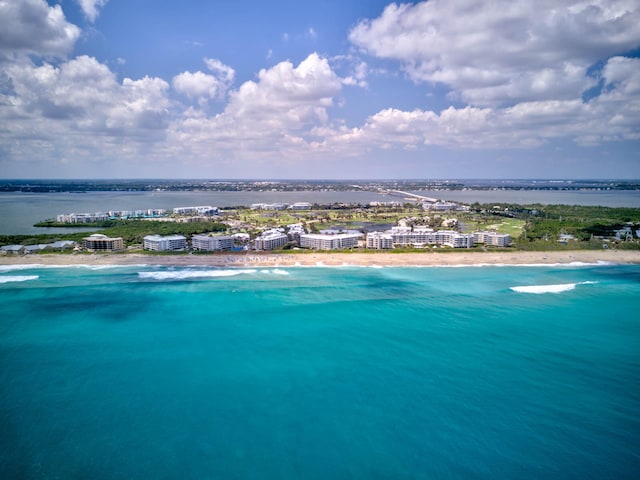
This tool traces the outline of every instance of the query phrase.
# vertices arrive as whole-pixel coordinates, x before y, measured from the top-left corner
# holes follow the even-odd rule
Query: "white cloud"
[[[596,62],[640,46],[640,4],[631,0],[576,0],[559,4],[554,0],[544,0],[533,2],[516,2],[505,0],[492,2],[432,0],[416,4],[389,5],[377,19],[360,21],[349,34],[350,41],[371,55],[400,61],[408,76],[415,81],[447,84],[461,100],[478,106],[512,105],[521,101],[565,100],[579,97],[584,91],[595,85],[595,80],[586,75],[587,69]]]
[[[235,72],[233,68],[224,64],[220,61],[216,59],[209,58],[205,58],[204,61],[207,66],[207,68],[223,81],[227,84],[233,82],[235,76]]]
[[[339,117],[342,105],[349,105],[347,84],[372,89],[364,93],[377,103],[387,98],[370,77],[381,71],[374,59],[367,64],[353,51],[327,59],[313,53],[296,66],[288,60],[259,71],[254,79],[233,88],[235,70],[216,59],[204,57],[202,71],[179,73],[168,83],[161,78],[121,79],[105,64],[87,55],[65,60],[78,37],[79,29],[67,22],[59,6],[49,7],[43,0],[24,0],[18,3],[0,0],[0,22],[9,26],[0,33],[0,160],[40,158],[53,162],[64,161],[72,168],[84,161],[119,159],[138,166],[140,157],[198,167],[200,172],[234,171],[238,175],[252,176],[253,162],[264,162],[262,172],[272,172],[271,165],[281,165],[281,172],[291,165],[321,158],[323,164],[388,149],[427,150],[429,146],[459,149],[531,148],[566,139],[585,146],[640,138],[640,59],[625,57],[615,51],[640,43],[640,32],[630,19],[636,15],[635,4],[620,2],[603,2],[588,8],[586,1],[550,13],[548,2],[535,3],[538,19],[524,2],[476,3],[431,1],[425,4],[389,6],[379,18],[357,24],[349,38],[371,55],[398,60],[412,81],[441,83],[451,88],[451,96],[466,103],[439,110],[424,108],[403,110],[392,104],[354,115],[369,115],[364,122],[349,125]],[[213,116],[207,107],[214,99],[221,103]],[[590,87],[588,101],[582,95]]]
[[[204,106],[209,99],[220,99],[224,98],[229,87],[233,81],[235,74],[234,69],[215,59],[205,58],[204,62],[213,75],[207,74],[200,71],[194,72],[184,72],[174,77],[172,83],[173,88],[178,92],[192,99],[197,99],[200,104]]]
[[[327,60],[312,53],[296,67],[288,61],[282,62],[269,69],[264,69],[259,72],[257,81],[247,81],[237,90],[230,92],[230,100],[223,113],[208,118],[203,112],[191,109],[187,111],[183,119],[171,126],[171,141],[175,144],[184,145],[197,156],[240,157],[248,152],[255,158],[286,156],[294,150],[296,155],[304,151],[307,141],[304,137],[311,126],[324,124],[327,120],[327,108],[332,105],[334,96],[341,91],[341,81],[331,69]]]
[[[19,53],[61,57],[67,55],[72,49],[80,34],[80,29],[67,21],[60,5],[49,6],[44,0],[0,0],[0,52],[0,56]]]
[[[358,86],[363,88],[368,86],[366,79],[368,74],[368,65],[362,61],[358,61],[353,67],[352,74],[345,77],[342,80],[345,85]]]
[[[100,63],[93,57],[81,56],[56,66],[47,63],[37,66],[26,60],[13,64],[6,70],[14,87],[14,93],[4,96],[4,103],[10,104],[12,108],[2,110],[7,127],[4,134],[14,138],[30,137],[36,142],[62,143],[72,141],[75,150],[82,150],[83,146],[100,143],[106,139],[144,137],[152,131],[162,131],[168,124],[169,104],[167,96],[168,84],[160,79],[146,77],[140,80],[125,79],[120,83],[106,65]]]
[[[109,0],[76,0],[76,1],[82,9],[83,13],[88,20],[93,23],[99,15],[99,9],[106,5]]]

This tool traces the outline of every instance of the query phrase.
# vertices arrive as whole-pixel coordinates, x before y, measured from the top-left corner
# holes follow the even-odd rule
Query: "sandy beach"
[[[453,252],[395,253],[383,252],[361,253],[335,253],[331,252],[284,254],[250,252],[242,253],[224,253],[201,255],[148,255],[135,253],[73,254],[38,254],[18,256],[0,256],[0,265],[40,264],[47,265],[135,265],[198,266],[233,267],[275,267],[298,266],[341,266],[345,265],[364,266],[433,266],[566,264],[578,262],[587,263],[607,262],[619,264],[640,264],[640,251],[602,250],[577,250],[573,251],[527,252]]]

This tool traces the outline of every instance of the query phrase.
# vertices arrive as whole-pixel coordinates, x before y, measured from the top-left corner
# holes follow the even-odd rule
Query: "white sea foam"
[[[14,271],[24,270],[31,269],[43,268],[44,266],[40,264],[19,264],[15,265],[0,265],[0,273],[4,273]]]
[[[541,294],[548,293],[560,293],[573,290],[575,289],[577,285],[593,284],[598,283],[593,281],[585,281],[585,282],[562,284],[542,285],[522,286],[518,286],[510,287],[510,289],[516,292],[523,293]]]
[[[280,275],[284,276],[289,275],[288,271],[276,268],[274,269],[265,269],[260,271],[260,273],[272,275]]]
[[[48,265],[42,264],[19,264],[17,265],[0,265],[0,273],[10,272],[11,271],[35,269],[64,269],[68,268],[75,269],[103,270],[107,269],[124,268],[143,268],[149,266],[146,264],[133,264],[129,265],[125,264],[108,264],[102,265],[80,264],[72,264],[68,265],[58,264],[52,264]]]
[[[565,267],[570,268],[614,265],[618,265],[617,263],[604,261],[590,262],[575,262],[563,263],[540,263],[524,264],[512,263],[484,263],[462,264],[445,264],[423,265],[402,265],[397,267],[404,268],[477,268],[494,267],[498,268],[513,267],[517,268],[522,267],[553,268],[558,268]]]
[[[0,276],[0,283],[20,282],[39,279],[39,275],[29,275],[27,276]]]
[[[96,265],[80,264],[78,265],[68,265],[71,267],[86,268],[92,270],[100,270],[120,268],[143,268],[149,266],[146,264],[133,264],[129,265],[125,264],[116,264]]]
[[[289,273],[288,271],[276,268],[277,269],[274,269],[270,272],[276,275],[280,275],[285,276],[289,275]]]
[[[144,279],[163,280],[179,280],[199,278],[207,278],[228,277],[246,274],[256,273],[258,271],[254,269],[241,269],[237,270],[189,270],[169,271],[147,272],[138,272],[139,277]]]

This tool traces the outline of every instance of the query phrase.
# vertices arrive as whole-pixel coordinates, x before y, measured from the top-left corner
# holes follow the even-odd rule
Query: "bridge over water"
[[[409,198],[419,201],[434,203],[438,201],[438,199],[430,197],[415,194],[408,192],[397,190],[388,190],[387,193],[390,194],[402,195]]]

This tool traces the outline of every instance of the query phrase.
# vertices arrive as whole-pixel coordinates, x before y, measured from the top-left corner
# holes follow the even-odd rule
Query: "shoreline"
[[[640,250],[575,250],[574,251],[522,252],[459,252],[389,253],[385,252],[365,253],[333,253],[329,252],[296,254],[262,252],[240,253],[221,253],[202,255],[149,255],[137,253],[71,254],[35,254],[19,256],[0,256],[0,265],[57,265],[62,266],[85,265],[134,265],[214,267],[284,267],[307,266],[370,266],[393,267],[448,266],[541,265],[583,263],[590,264],[603,263],[626,264],[640,264]]]

